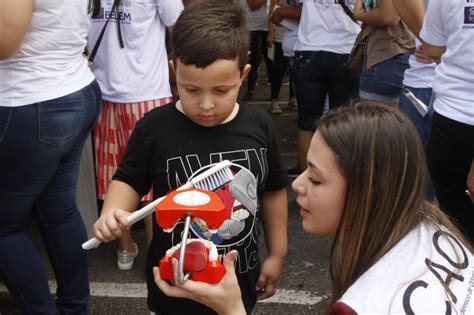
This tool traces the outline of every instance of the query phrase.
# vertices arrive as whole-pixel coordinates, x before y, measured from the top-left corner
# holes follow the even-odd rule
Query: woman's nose
[[[303,184],[304,179],[303,178],[303,174],[301,174],[294,180],[291,186],[292,186],[292,190],[296,193],[302,195],[303,193],[304,195],[306,190],[304,185]]]

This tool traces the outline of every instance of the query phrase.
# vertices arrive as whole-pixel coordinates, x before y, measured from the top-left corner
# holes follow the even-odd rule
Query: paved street
[[[331,239],[305,234],[301,228],[301,222],[298,209],[295,202],[295,195],[289,189],[289,223],[288,227],[289,241],[289,256],[279,284],[279,289],[276,295],[272,299],[258,303],[254,311],[255,315],[266,314],[324,314],[329,302],[330,282],[328,270],[328,261]],[[90,309],[90,314],[148,314],[146,303],[146,292],[144,267],[145,263],[145,242],[144,229],[139,226],[133,230],[134,239],[139,244],[140,252],[132,271],[119,271],[116,266],[116,244],[104,244],[90,252],[90,275],[92,298]],[[281,141],[282,153],[285,162],[288,167],[294,166],[296,162],[295,145],[295,112],[285,109],[281,116],[273,116],[278,127]],[[268,100],[270,93],[270,88],[266,83],[266,79],[262,75],[253,100],[249,102],[269,110],[270,104]],[[0,282],[0,315],[20,313],[4,286]],[[44,255],[39,236],[33,224],[30,229],[33,238]],[[281,93],[282,109],[288,101],[288,86],[284,85]],[[50,274],[52,293],[55,289],[54,276]],[[265,252],[262,239],[262,255]],[[245,86],[241,92],[245,92]]]

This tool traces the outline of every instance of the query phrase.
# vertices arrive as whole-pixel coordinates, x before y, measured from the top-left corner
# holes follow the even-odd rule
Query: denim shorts
[[[400,54],[375,65],[369,69],[367,67],[367,50],[365,50],[360,81],[359,94],[360,98],[373,101],[398,102],[399,97],[403,87],[403,80],[405,71],[409,66],[408,59],[410,54]]]
[[[292,72],[292,77],[298,104],[298,112],[297,127],[299,130],[314,131],[316,122],[323,114],[326,97],[329,97],[329,109],[346,104],[356,95],[358,88],[358,76],[347,72],[343,66],[347,59],[349,54],[338,54],[330,52],[320,51],[296,51],[293,59]]]

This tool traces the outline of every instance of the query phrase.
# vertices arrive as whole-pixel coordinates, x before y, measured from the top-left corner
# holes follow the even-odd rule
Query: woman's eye
[[[321,182],[314,179],[310,177],[308,177],[308,179],[313,185],[317,185],[321,184]]]
[[[215,91],[219,94],[225,94],[229,91],[227,90],[217,90]]]
[[[195,93],[199,90],[195,89],[187,89],[187,92],[190,93]]]

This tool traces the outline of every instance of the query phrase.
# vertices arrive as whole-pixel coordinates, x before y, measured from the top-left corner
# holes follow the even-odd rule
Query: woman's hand
[[[426,53],[423,45],[421,45],[416,48],[414,55],[417,61],[421,63],[430,64],[435,62],[435,60],[427,55]]]
[[[220,283],[216,284],[210,284],[202,282],[196,282],[188,279],[184,284],[180,285],[177,283],[171,285],[166,281],[162,280],[160,276],[160,271],[158,267],[153,267],[154,278],[155,282],[162,292],[167,295],[173,297],[185,298],[193,300],[205,305],[213,309],[221,315],[245,315],[246,313],[241,297],[241,293],[235,272],[234,265],[235,258],[237,257],[237,251],[232,251],[225,256],[223,264],[226,270],[226,272]],[[174,257],[172,261],[175,280],[177,277],[178,262]]]

